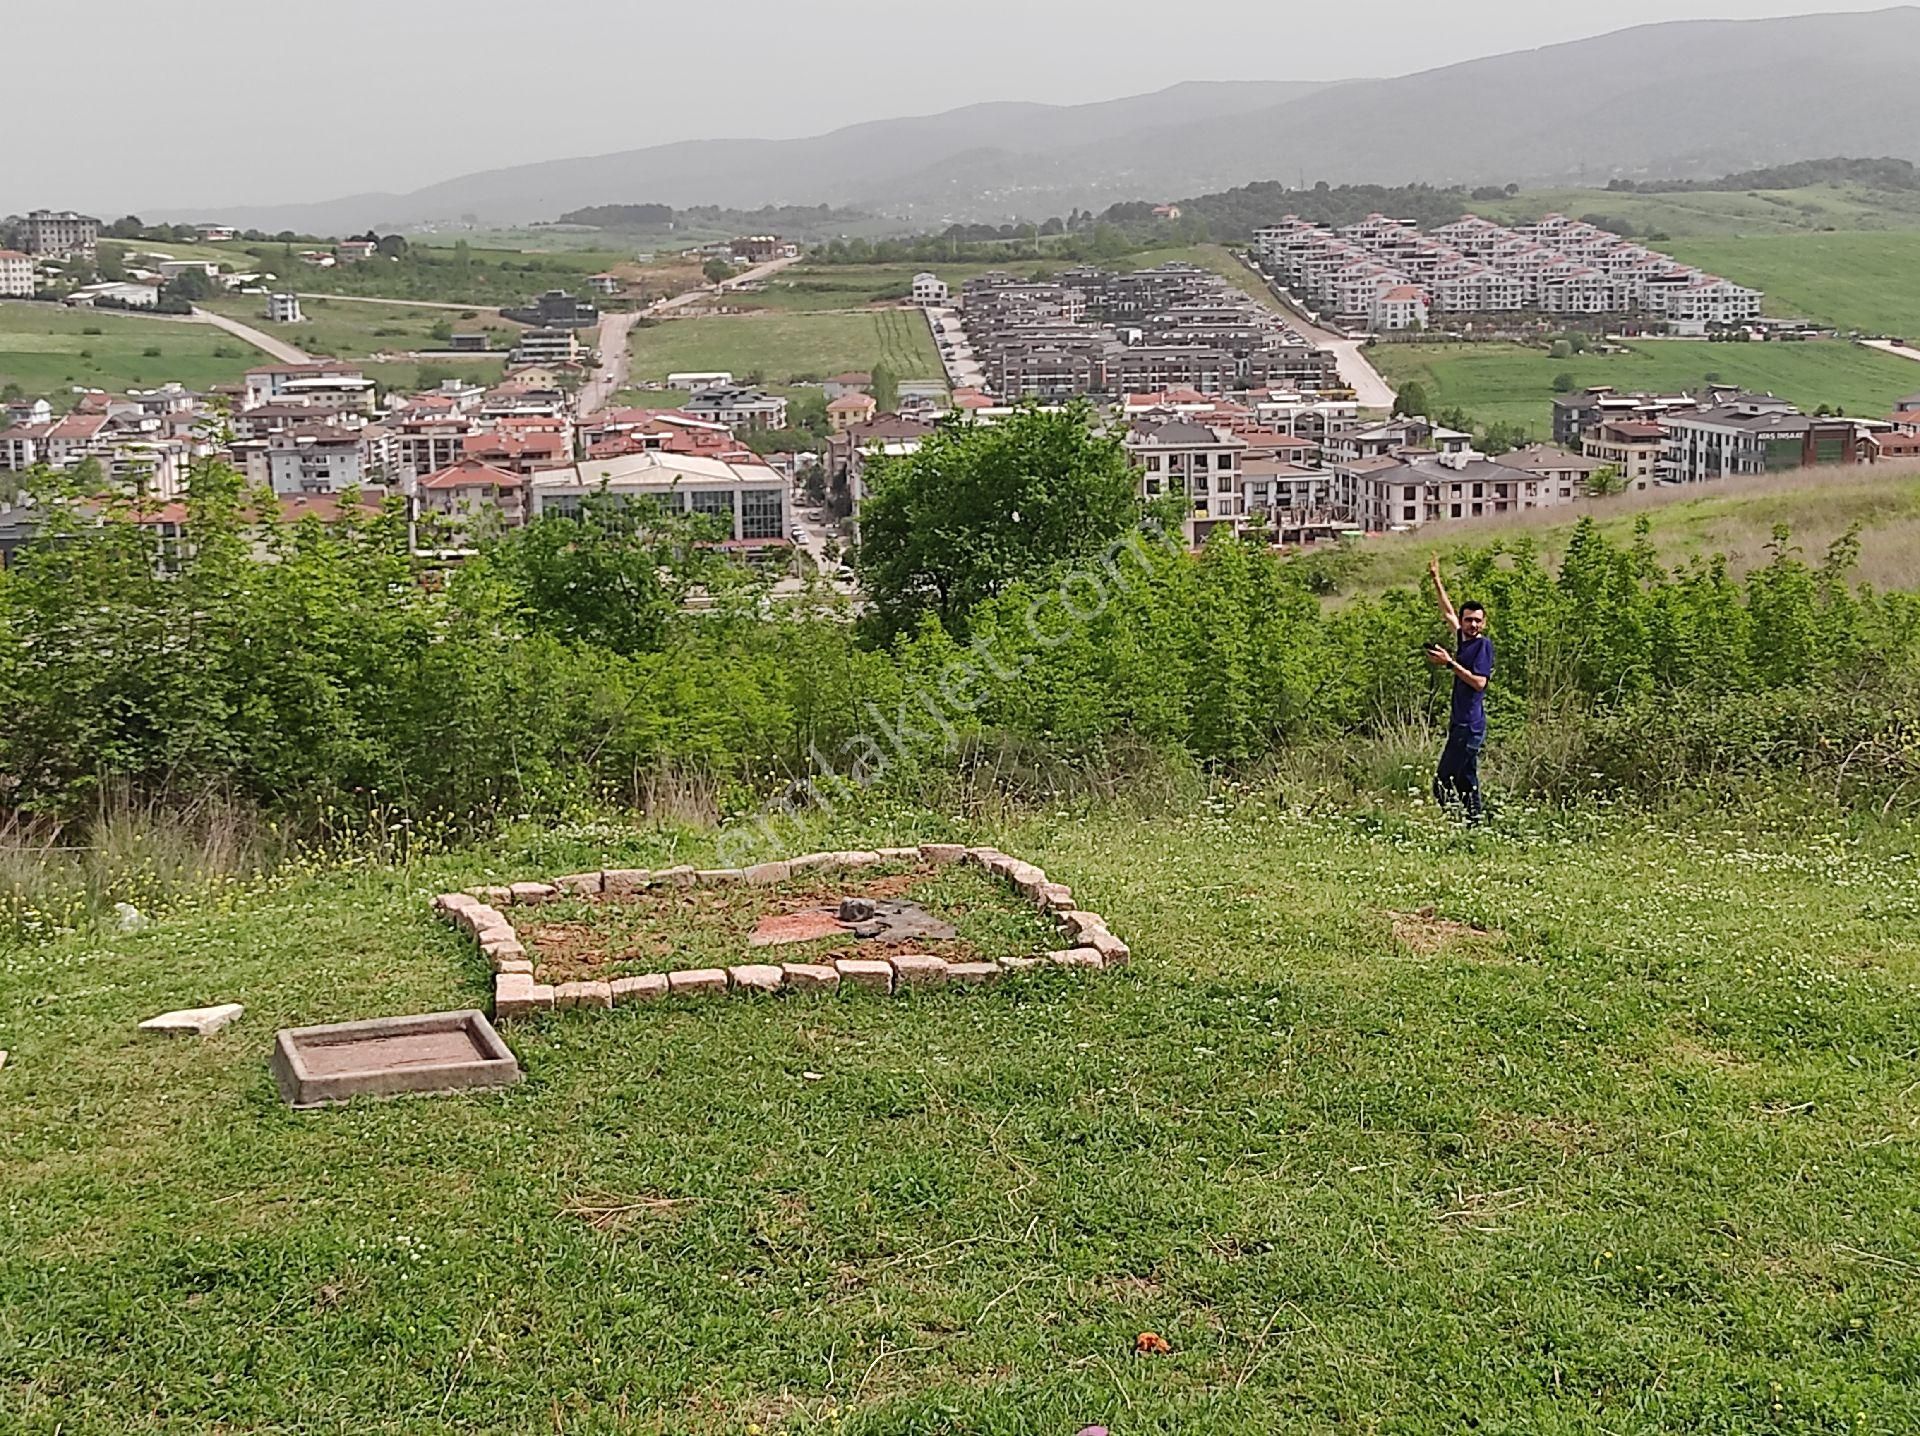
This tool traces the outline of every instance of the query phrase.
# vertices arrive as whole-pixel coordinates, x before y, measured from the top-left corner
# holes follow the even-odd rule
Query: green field
[[[1810,410],[1825,402],[1851,414],[1878,417],[1889,413],[1896,398],[1920,388],[1920,364],[1841,341],[1727,344],[1679,340],[1634,341],[1626,354],[1584,354],[1556,360],[1545,350],[1510,344],[1378,343],[1366,351],[1378,369],[1396,387],[1415,379],[1425,387],[1436,408],[1462,407],[1481,424],[1500,421],[1526,426],[1537,439],[1550,437],[1554,378],[1571,374],[1576,387],[1611,385],[1623,391],[1672,392],[1700,387],[1711,374],[1721,381],[1779,395]]]
[[[1471,210],[1510,223],[1531,221],[1549,212],[1625,222],[1638,236],[1659,233],[1674,237],[1788,234],[1843,230],[1920,229],[1920,194],[1874,190],[1857,185],[1816,185],[1793,190],[1640,194],[1591,189],[1524,191],[1511,199],[1471,202]]]
[[[742,379],[751,374],[768,384],[785,384],[850,371],[869,371],[876,363],[887,362],[903,380],[941,379],[943,371],[924,318],[917,311],[897,309],[867,312],[767,313],[671,320],[631,331],[632,373],[636,378],[659,380],[674,372],[725,370]]]
[[[1793,543],[1816,560],[1837,538],[1856,530],[1861,553],[1853,576],[1880,589],[1920,590],[1920,464],[1908,461],[1856,469],[1826,469],[1682,489],[1669,487],[1584,501],[1573,509],[1549,509],[1475,524],[1469,535],[1417,533],[1381,536],[1349,549],[1332,566],[1341,595],[1419,584],[1430,553],[1462,540],[1477,543],[1523,535],[1551,561],[1563,553],[1578,521],[1590,515],[1611,538],[1626,544],[1643,521],[1656,558],[1671,567],[1715,555],[1725,556],[1730,572],[1742,574],[1769,561],[1776,525],[1788,525]]]
[[[714,1000],[555,1015],[507,1029],[528,1079],[508,1093],[287,1113],[267,1072],[277,1027],[485,1005],[488,980],[471,946],[427,916],[427,895],[453,883],[709,857],[703,844],[600,825],[395,871],[366,865],[228,889],[135,935],[82,934],[0,954],[0,1116],[9,1238],[0,1251],[0,1401],[12,1430],[86,1436],[183,1431],[878,1436],[1076,1431],[1263,1436],[1273,1432],[1911,1432],[1920,1422],[1913,1048],[1920,1021],[1920,873],[1912,828],[1805,815],[1677,819],[1503,810],[1491,832],[1464,837],[1410,806],[1318,815],[1249,793],[1204,810],[1064,813],[975,833],[1046,864],[1131,941],[1127,970],[1023,974],[989,991]],[[246,1004],[240,1023],[208,1040],[144,1038],[133,1024],[161,1009],[223,999]],[[900,816],[897,829],[835,833],[828,848],[946,835],[948,820]],[[1163,1335],[1168,1355],[1133,1355],[1143,1331]]]
[[[1920,340],[1920,232],[1847,233],[1674,241],[1668,248],[1678,258],[1766,291],[1768,313],[1802,317],[1871,335],[1891,334]]]
[[[268,361],[254,347],[203,324],[82,309],[69,309],[48,303],[0,302],[0,385],[17,384],[29,394],[48,397],[58,403],[73,386],[122,391],[130,387],[150,387],[174,380],[195,389],[236,381],[250,368]]]
[[[462,317],[464,312],[339,298],[302,299],[303,322],[292,325],[270,323],[264,316],[265,300],[257,296],[225,296],[208,301],[203,307],[240,320],[315,355],[361,360],[378,353],[401,353],[446,347],[431,335],[435,325],[448,324],[453,332],[487,331],[498,336],[493,342],[504,350],[523,328],[486,309],[472,310],[473,318]]]

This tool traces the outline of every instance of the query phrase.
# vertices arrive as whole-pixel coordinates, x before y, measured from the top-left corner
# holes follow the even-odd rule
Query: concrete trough
[[[396,1017],[278,1031],[271,1065],[280,1094],[295,1111],[340,1104],[358,1097],[384,1097],[408,1094],[443,1094],[510,1085],[522,1079],[519,1065],[483,1012],[467,1011]]]

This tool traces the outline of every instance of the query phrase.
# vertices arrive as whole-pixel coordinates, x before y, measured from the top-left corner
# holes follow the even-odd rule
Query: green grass
[[[1471,203],[1472,210],[1509,223],[1530,221],[1550,212],[1623,221],[1639,235],[1659,233],[1674,237],[1815,233],[1827,230],[1920,229],[1920,194],[1871,190],[1857,185],[1819,185],[1794,190],[1636,194],[1587,189],[1526,191],[1508,200]]]
[[[551,1017],[509,1029],[528,1080],[508,1093],[290,1114],[276,1102],[266,1063],[276,1027],[483,1004],[487,980],[470,945],[426,916],[427,895],[450,882],[540,875],[603,860],[660,865],[693,849],[592,828],[402,872],[368,868],[240,888],[134,936],[85,935],[0,954],[0,1148],[6,1155],[8,1239],[0,1254],[0,1402],[12,1430],[80,1435],[180,1431],[841,1433],[1068,1432],[1095,1421],[1124,1433],[1824,1431],[1892,1435],[1920,1424],[1913,1051],[1920,1020],[1920,881],[1911,829],[1708,815],[1693,823],[1506,811],[1490,833],[1466,838],[1408,810],[1312,817],[1251,801],[1225,814],[1062,814],[992,835],[1070,882],[1132,942],[1133,966],[1111,974],[1038,973],[985,992],[694,1002]],[[208,1041],[145,1040],[133,1024],[164,1007],[229,998],[248,1005],[242,1022]],[[1392,919],[1428,907],[1473,933]],[[1172,1343],[1167,1357],[1129,1354],[1146,1329]]]
[[[494,343],[504,351],[524,328],[487,309],[474,309],[474,319],[463,318],[461,312],[336,298],[302,299],[303,320],[297,324],[276,324],[266,320],[264,297],[235,295],[213,299],[202,306],[237,319],[317,355],[359,360],[381,352],[398,353],[446,347],[431,332],[437,324],[448,324],[454,333],[486,331],[495,335]]]
[[[202,324],[64,307],[46,303],[0,302],[0,385],[17,382],[27,393],[58,399],[74,385],[112,390],[153,386],[174,380],[196,389],[237,381],[248,368],[269,361],[249,344]]]
[[[1684,240],[1668,246],[1676,257],[1766,291],[1768,312],[1805,318],[1874,335],[1890,333],[1920,340],[1920,232],[1850,233]]]
[[[1825,402],[1857,415],[1885,416],[1896,398],[1920,388],[1920,364],[1841,341],[1711,344],[1700,341],[1635,341],[1625,354],[1584,354],[1556,360],[1546,350],[1513,344],[1380,343],[1367,350],[1376,367],[1396,388],[1413,379],[1422,383],[1437,408],[1460,406],[1483,424],[1498,420],[1524,425],[1538,438],[1550,437],[1554,378],[1571,374],[1576,387],[1609,384],[1623,391],[1673,392],[1699,387],[1711,373],[1723,381],[1777,394],[1810,410]]]
[[[724,370],[740,378],[757,373],[768,384],[780,384],[856,370],[869,371],[876,363],[887,362],[902,379],[939,379],[942,369],[923,316],[909,309],[868,312],[770,313],[671,320],[631,332],[634,377],[661,381],[674,372]]]
[[[1664,488],[1588,501],[1571,510],[1550,510],[1474,525],[1472,542],[1523,533],[1552,561],[1561,556],[1579,518],[1590,515],[1616,541],[1631,542],[1635,526],[1645,520],[1655,555],[1668,566],[1722,554],[1736,576],[1767,562],[1775,525],[1787,524],[1795,544],[1816,560],[1834,540],[1856,528],[1861,548],[1855,577],[1882,589],[1920,589],[1920,466],[1909,462],[1858,470],[1823,470],[1768,479],[1730,481],[1690,489]],[[1419,585],[1430,553],[1453,538],[1428,532],[1372,538],[1339,561],[1342,594]]]

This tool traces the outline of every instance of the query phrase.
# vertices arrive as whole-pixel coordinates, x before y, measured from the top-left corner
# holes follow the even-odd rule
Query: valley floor
[[[1072,883],[1133,945],[1123,972],[1043,972],[985,992],[728,1001],[557,1015],[508,1029],[529,1080],[504,1094],[290,1114],[276,1101],[266,1062],[276,1027],[483,1004],[488,981],[473,951],[427,915],[428,895],[450,884],[706,856],[689,845],[608,825],[535,835],[409,869],[331,870],[228,891],[134,936],[77,935],[0,953],[0,1133],[9,1238],[0,1257],[0,1405],[17,1431],[694,1432],[1115,1432],[1913,1430],[1920,1421],[1919,873],[1911,828],[1848,827],[1836,818],[1504,813],[1490,832],[1461,835],[1419,808],[1314,815],[1250,798],[1159,817],[1061,813],[982,833]],[[242,1022],[202,1042],[143,1040],[133,1024],[165,1007],[243,1001]],[[861,832],[862,843],[947,836],[948,819]],[[1169,1355],[1133,1355],[1141,1331],[1164,1335]]]

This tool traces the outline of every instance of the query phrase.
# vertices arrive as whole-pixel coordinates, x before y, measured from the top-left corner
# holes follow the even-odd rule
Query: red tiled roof
[[[437,471],[420,480],[420,489],[442,490],[486,485],[496,488],[522,488],[526,482],[525,478],[475,460],[468,460]]]

